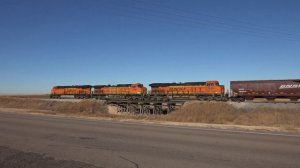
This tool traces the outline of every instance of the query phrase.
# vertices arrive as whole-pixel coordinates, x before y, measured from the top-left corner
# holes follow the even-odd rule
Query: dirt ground
[[[239,102],[241,103],[233,102],[226,102],[231,105],[232,105],[236,108],[241,109],[249,109],[262,108],[266,108],[283,109],[300,109],[300,102],[298,103],[279,102],[272,103],[258,102]]]

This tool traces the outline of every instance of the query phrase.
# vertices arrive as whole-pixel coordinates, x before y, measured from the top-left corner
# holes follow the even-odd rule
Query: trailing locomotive
[[[153,83],[149,85],[151,88],[151,96],[158,97],[165,97],[173,99],[181,98],[186,99],[195,98],[199,100],[206,101],[216,100],[217,101],[225,101],[227,100],[227,96],[225,94],[225,90],[224,85],[219,85],[219,81],[207,81],[205,82],[197,82],[175,83]]]
[[[143,96],[147,94],[147,89],[142,85],[144,84],[136,83],[134,84],[119,84],[114,86],[108,85],[98,85],[94,86],[94,90],[92,98],[93,97],[99,99],[123,99],[136,100],[140,100]]]
[[[231,100],[234,101],[239,101],[252,100],[255,98],[265,98],[268,100],[274,100],[277,98],[282,98],[289,99],[292,101],[297,101],[300,97],[300,79],[292,79],[290,80],[264,80],[242,81],[232,81],[230,82],[231,92]]]

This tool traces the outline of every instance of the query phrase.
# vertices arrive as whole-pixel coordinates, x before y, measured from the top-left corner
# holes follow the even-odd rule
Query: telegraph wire
[[[223,21],[218,23],[223,24],[225,24],[235,26],[239,26],[243,27],[246,26],[250,26],[247,28],[251,28],[251,29],[255,28],[259,28],[259,29],[275,33],[279,33],[287,35],[300,35],[299,33],[292,33],[280,31],[274,31],[272,27],[268,26],[261,25],[249,22],[244,21],[231,18],[228,18],[217,16],[212,15],[197,11],[188,11],[181,9],[168,6],[153,2],[147,2],[147,4],[158,7],[162,7],[169,10],[173,10],[187,14],[187,13],[199,16],[202,16],[216,19],[221,20],[223,20]],[[245,24],[243,25],[235,25],[224,22],[225,21],[224,20],[242,24]],[[145,2],[144,0],[131,0],[139,3]],[[249,27],[252,26],[254,27]]]
[[[107,8],[102,11],[111,14],[116,14],[122,17],[124,17],[136,19],[141,20],[145,20],[148,22],[154,23],[158,23],[170,25],[176,25],[181,26],[187,28],[199,29],[199,28],[203,29],[203,28],[208,30],[209,31],[214,31],[230,33],[234,34],[237,31],[232,30],[216,28],[205,27],[197,24],[196,25],[192,23],[184,24],[181,21],[180,23],[169,20],[167,21],[161,18],[155,18],[155,19],[147,17],[144,17],[140,15],[133,15],[128,13],[126,14],[123,13],[119,10],[110,10]],[[241,34],[257,37],[267,39],[276,39],[292,41],[298,41],[296,40],[287,38],[271,37],[261,34],[256,34],[245,32],[238,32]]]
[[[299,39],[281,34],[276,34],[276,36],[273,34],[267,31],[258,31],[247,29],[243,29],[239,27],[238,28],[234,27],[231,27],[227,25],[216,25],[216,23],[210,22],[208,23],[200,19],[195,18],[188,16],[181,16],[180,14],[176,14],[167,12],[144,8],[133,6],[124,5],[116,4],[109,4],[109,6],[105,6],[105,10],[116,10],[119,12],[123,11],[121,10],[126,10],[126,13],[119,13],[119,15],[123,16],[127,15],[128,17],[137,18],[154,22],[159,19],[160,20],[164,18],[169,20],[163,22],[168,22],[168,23],[180,25],[186,27],[191,27],[196,28],[194,27],[203,28],[208,28],[211,30],[235,33],[237,33],[236,30],[239,33],[256,36],[268,38],[274,38],[295,41],[299,40]],[[146,15],[150,16],[152,17],[146,17]],[[269,36],[272,35],[271,37]]]

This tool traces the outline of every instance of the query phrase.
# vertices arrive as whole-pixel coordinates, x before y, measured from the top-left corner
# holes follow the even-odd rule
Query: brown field
[[[272,126],[290,128],[300,128],[300,109],[280,109],[263,107],[251,108],[245,109],[247,108],[235,108],[234,106],[227,103],[215,102],[207,102],[205,103],[192,103],[187,105],[183,107],[179,110],[170,114],[170,115],[164,117],[164,119],[168,121],[187,122],[199,122],[203,123],[226,124],[248,125],[251,126]]]
[[[99,115],[104,116],[109,113],[107,113],[107,106],[104,105],[94,100],[89,100],[77,102],[69,102],[55,101],[47,100],[31,99],[27,98],[5,97],[0,97],[0,107],[5,108],[29,109],[36,110],[43,110],[43,112],[57,114],[55,113],[71,114],[92,115],[96,116]]]
[[[2,96],[1,97],[17,98],[39,98],[37,99],[45,98],[49,98],[50,95],[48,94],[39,94],[37,95],[16,95]]]
[[[163,121],[188,122],[197,123],[222,124],[255,126],[263,126],[280,127],[286,129],[300,129],[300,109],[298,108],[285,109],[264,107],[248,108],[237,108],[228,103],[214,102],[200,102],[188,103],[178,110],[167,115],[161,116],[130,115],[120,115],[113,113],[109,113],[107,106],[95,100],[86,100],[73,102],[71,101],[55,101],[48,99],[41,100],[34,98],[0,97],[0,108],[6,108],[23,109],[38,110],[35,112],[40,112],[50,114],[65,114],[78,115],[106,117],[120,119],[135,119],[140,120]]]

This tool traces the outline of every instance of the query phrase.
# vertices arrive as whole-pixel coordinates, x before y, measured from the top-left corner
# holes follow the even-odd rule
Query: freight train
[[[204,101],[228,101],[228,100],[240,102],[247,100],[252,100],[255,98],[265,98],[269,100],[273,100],[277,98],[285,98],[296,102],[300,97],[300,79],[292,79],[288,80],[264,80],[242,81],[230,81],[230,92],[226,94],[224,85],[220,85],[218,81],[195,82],[175,83],[153,83],[149,85],[151,88],[149,92],[141,83],[129,84],[107,85],[97,85],[93,86],[89,85],[63,86],[56,86],[52,88],[50,98],[60,98],[65,95],[71,95],[78,99],[89,98],[93,98],[107,100],[134,100],[139,101],[143,100],[158,101],[164,101],[182,99],[194,99]]]

